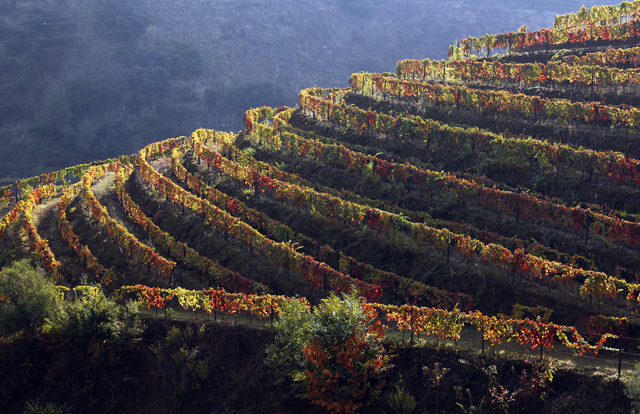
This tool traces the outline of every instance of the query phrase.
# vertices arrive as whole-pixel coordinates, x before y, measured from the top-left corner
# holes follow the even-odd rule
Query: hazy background
[[[394,71],[396,61],[406,58],[445,59],[449,45],[464,37],[516,30],[525,23],[530,30],[551,26],[555,15],[578,11],[583,1],[461,0],[457,1],[415,0],[101,0],[52,0],[34,1],[0,0],[0,184],[81,163],[135,152],[150,142],[187,134],[200,127],[236,131],[242,128],[242,115],[247,108],[264,105],[295,105],[300,88],[347,86],[350,74],[359,71]]]

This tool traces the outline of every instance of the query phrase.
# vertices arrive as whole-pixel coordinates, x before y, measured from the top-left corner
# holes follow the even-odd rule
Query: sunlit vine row
[[[58,203],[58,212],[57,216],[58,226],[58,230],[63,240],[82,261],[83,265],[103,286],[107,286],[113,282],[116,278],[116,274],[112,269],[103,267],[87,246],[80,244],[80,237],[74,233],[72,226],[67,217],[67,210],[69,206],[80,192],[82,183],[80,182],[63,190],[63,192]],[[99,169],[94,179],[100,179],[107,171],[103,169]],[[93,172],[89,170],[89,175]]]
[[[468,236],[456,234],[446,229],[439,230],[420,223],[407,222],[403,217],[377,209],[371,209],[302,187],[281,181],[256,172],[248,171],[243,167],[202,146],[196,146],[196,153],[225,173],[237,179],[247,179],[247,177],[258,177],[247,180],[247,184],[264,188],[275,188],[273,194],[276,198],[297,204],[313,206],[318,212],[326,217],[339,217],[348,222],[362,223],[377,231],[408,233],[415,246],[427,245],[448,251],[450,245],[466,257],[475,257],[486,263],[501,269],[507,269],[514,273],[526,274],[533,279],[545,278],[569,284],[577,277],[587,279],[581,288],[581,294],[602,298],[617,298],[623,292],[628,295],[628,301],[635,303],[638,286],[602,273],[568,266],[558,262],[550,261],[526,253],[521,248],[513,251],[492,243],[485,244]],[[264,133],[270,127],[263,123],[259,129],[254,124],[254,130],[261,130],[260,138],[263,142],[271,137],[270,145],[286,150],[294,156],[307,156],[327,164],[344,162],[350,166],[360,157],[365,157],[366,161],[357,162],[358,169],[367,164],[373,157],[352,153],[343,147],[326,145],[316,141],[311,142],[288,132],[276,133]]]
[[[196,312],[201,309],[206,313],[220,312],[226,314],[245,313],[263,318],[272,319],[281,313],[282,306],[286,303],[292,301],[298,301],[310,308],[309,304],[306,299],[275,295],[238,293],[230,293],[222,289],[207,289],[196,291],[180,288],[168,289],[149,287],[141,285],[125,286],[119,289],[117,294],[124,297],[134,294],[143,305],[148,307],[163,308],[175,297],[180,305],[184,310]]]
[[[288,133],[265,135],[261,139],[272,139],[270,145],[278,147],[283,146],[297,155],[314,157],[328,164],[341,165],[349,170],[359,170],[373,162],[375,173],[382,178],[401,182],[410,181],[416,185],[431,190],[437,190],[455,197],[459,202],[475,200],[478,204],[515,214],[517,222],[520,217],[555,222],[570,230],[580,230],[585,229],[586,239],[590,230],[616,241],[623,242],[632,246],[640,244],[640,224],[599,213],[580,207],[569,207],[541,199],[532,195],[497,189],[447,173],[431,171],[408,164],[390,162],[373,156],[355,152],[339,145],[328,145],[304,139]],[[314,114],[317,118],[350,126],[356,129],[364,129],[368,125],[374,125],[379,133],[392,133],[397,121],[395,117],[333,103],[330,98],[321,98],[302,91],[300,98],[300,103],[303,110]]]
[[[160,174],[147,163],[144,148],[140,153],[140,171],[143,178],[166,196],[169,201],[180,204],[201,215],[205,221],[221,231],[239,241],[249,248],[258,250],[269,260],[274,263],[301,275],[314,286],[322,286],[334,291],[350,291],[352,284],[356,286],[362,295],[368,298],[378,298],[382,293],[380,287],[357,280],[332,269],[324,263],[316,261],[313,257],[301,254],[288,244],[276,242],[266,237],[242,221],[208,202],[186,191],[170,180]]]
[[[61,263],[55,259],[55,257],[48,244],[47,240],[42,238],[38,233],[33,215],[33,210],[38,202],[42,200],[53,196],[56,192],[56,188],[54,184],[46,184],[36,188],[29,193],[23,203],[21,202],[22,209],[19,212],[19,221],[22,228],[26,232],[28,239],[30,248],[34,249],[36,255],[42,262],[45,269],[52,277],[54,281],[58,281],[60,277],[59,270]]]
[[[634,86],[640,85],[640,69],[620,69],[603,66],[577,65],[551,61],[547,63],[503,63],[499,61],[471,60],[455,60],[451,61],[423,59],[424,60],[403,60],[398,62],[396,67],[398,79],[411,80],[419,79],[423,81],[431,80],[478,81],[507,81],[519,84],[523,82],[530,86],[555,84],[556,86],[562,83],[583,86],[597,85],[602,86],[621,86],[627,84]]]
[[[600,42],[627,41],[640,36],[640,20],[633,20],[613,26],[601,26],[591,25],[584,27],[574,27],[564,28],[560,27],[552,29],[545,28],[535,31],[526,32],[526,27],[516,32],[508,32],[497,34],[489,34],[479,37],[470,37],[459,40],[457,44],[449,47],[448,56],[458,58],[470,57],[471,51],[480,52],[484,50],[485,54],[490,56],[492,51],[498,49],[503,49],[507,51],[522,51],[528,48],[536,47],[545,50],[554,49],[561,45],[568,47],[572,44],[583,43],[590,41]]]
[[[215,261],[201,255],[185,243],[177,241],[170,235],[159,227],[147,217],[129,195],[123,185],[133,170],[133,166],[124,166],[116,170],[115,185],[115,191],[124,209],[128,215],[144,232],[148,234],[152,243],[177,261],[181,262],[200,273],[201,278],[209,283],[213,280],[216,284],[235,292],[251,293],[256,292],[267,292],[268,288],[263,285],[225,268]]]
[[[595,345],[589,344],[577,331],[575,327],[533,321],[529,319],[513,319],[484,316],[481,312],[463,312],[458,309],[450,310],[406,305],[397,306],[372,303],[373,307],[383,312],[387,320],[396,324],[399,329],[416,333],[422,332],[428,335],[435,335],[442,339],[450,339],[459,340],[463,325],[471,325],[480,331],[484,339],[494,346],[516,339],[521,344],[527,344],[534,348],[540,346],[553,349],[553,341],[557,340],[567,347],[581,354],[588,352],[596,354],[608,338],[615,338],[616,334],[604,333]],[[311,307],[305,299],[268,295],[259,295],[233,294],[220,290],[191,291],[183,289],[170,289],[152,288],[141,285],[121,287],[119,294],[126,297],[135,294],[140,302],[149,307],[164,308],[174,297],[183,309],[194,312],[201,309],[209,315],[213,312],[232,313],[244,313],[272,319],[280,313],[283,304],[289,301],[301,301],[310,311]]]
[[[34,187],[45,184],[59,184],[68,185],[71,178],[82,178],[86,170],[93,166],[97,166],[111,163],[114,160],[107,160],[103,161],[98,161],[86,164],[81,164],[38,176],[23,179],[9,185],[0,188],[0,206],[14,202],[18,202],[20,198],[30,192]]]
[[[576,55],[569,55],[562,58],[563,62],[573,65],[607,66],[637,67],[640,66],[640,47],[634,47],[630,48],[609,48],[602,52],[591,52],[580,56]]]
[[[150,247],[142,243],[123,226],[113,219],[95,197],[91,189],[93,181],[93,177],[86,174],[83,179],[81,197],[90,209],[92,218],[104,228],[112,238],[117,246],[121,249],[132,262],[139,265],[145,265],[156,270],[159,276],[169,279],[173,277],[173,269],[176,263],[161,256]],[[113,163],[111,168],[115,171],[117,163]]]
[[[570,121],[574,122],[608,126],[612,125],[627,128],[640,128],[640,109],[626,105],[617,106],[607,105],[600,102],[574,102],[568,99],[548,98],[520,93],[514,93],[502,90],[491,90],[475,89],[460,85],[444,84],[404,80],[393,77],[367,73],[354,73],[350,80],[351,86],[359,92],[372,95],[377,94],[418,99],[432,102],[438,106],[470,110],[486,114],[494,114],[499,113],[510,117],[523,118],[537,121],[544,119],[565,127]]]

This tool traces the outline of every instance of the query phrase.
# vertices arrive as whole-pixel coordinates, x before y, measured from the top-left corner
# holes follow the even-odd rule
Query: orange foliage
[[[385,327],[376,318],[378,313],[370,304],[362,303],[366,317],[362,326],[356,328],[344,343],[324,344],[317,339],[312,339],[308,345],[303,350],[305,357],[315,368],[306,370],[305,375],[309,384],[307,388],[308,393],[307,397],[315,404],[323,407],[332,413],[354,413],[363,406],[362,401],[367,394],[374,393],[382,388],[386,383],[379,378],[385,369],[385,359],[379,343],[385,334]]]

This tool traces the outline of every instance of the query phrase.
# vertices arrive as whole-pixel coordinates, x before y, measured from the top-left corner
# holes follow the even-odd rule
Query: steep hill
[[[332,292],[356,292],[376,309],[393,334],[387,346],[398,361],[371,412],[389,412],[389,399],[397,387],[404,388],[418,399],[417,412],[472,410],[475,401],[483,410],[499,412],[629,412],[630,402],[615,369],[606,368],[606,359],[625,356],[624,379],[638,350],[640,332],[636,315],[640,300],[640,109],[636,106],[640,84],[640,3],[583,10],[557,19],[554,28],[465,38],[449,48],[450,60],[400,60],[394,72],[353,72],[348,87],[302,89],[296,107],[258,107],[244,113],[243,130],[237,134],[206,129],[147,145],[136,154],[65,169],[0,187],[0,267],[27,256],[45,268],[51,279],[70,288],[90,281],[114,296],[135,297],[149,307],[193,312],[194,319],[208,315],[206,322],[159,322],[151,315],[145,337],[126,348],[94,345],[97,364],[108,364],[97,354],[130,352],[124,360],[153,361],[154,377],[122,375],[123,365],[104,365],[106,375],[145,384],[128,398],[168,410],[202,411],[215,400],[215,412],[264,412],[267,405],[286,413],[312,409],[286,396],[287,384],[264,385],[274,375],[263,366],[264,349],[274,332],[243,325],[257,318],[273,321],[293,296],[302,296],[315,305]],[[16,349],[24,340],[25,348],[44,349],[38,357],[49,368],[19,379],[41,391],[35,394],[13,385],[2,388],[5,397],[18,413],[24,401],[39,395],[57,403],[75,403],[54,392],[62,357],[73,350],[59,338],[22,338],[0,350],[11,357],[3,368],[11,372],[27,358]],[[545,353],[564,352],[575,365],[576,355],[601,355],[595,360],[603,374],[590,376],[584,370],[561,368],[551,385],[543,379],[554,370],[528,359],[502,359],[509,348],[522,358],[531,349],[542,360]],[[74,376],[68,387],[75,392],[78,412],[103,398],[112,398],[101,410],[128,410],[125,399],[80,384],[96,382],[96,370]],[[232,366],[236,375],[228,381],[241,384],[254,372],[257,379],[246,391],[265,404],[249,404],[238,395],[226,400],[214,391],[230,384],[221,380]],[[236,351],[225,348],[225,364],[213,351],[198,353],[213,343],[248,341],[249,337],[260,337],[246,349],[247,371],[241,370]],[[453,341],[456,349],[398,347],[399,334],[413,343],[420,335]],[[171,356],[184,371],[163,366],[173,351],[171,335],[183,335],[185,346]],[[243,326],[228,331],[210,318],[219,314],[242,319]],[[174,56],[184,48],[157,49],[151,57]],[[216,368],[214,373],[195,370],[197,361]],[[161,393],[183,376],[175,394]],[[113,390],[124,390],[124,380],[113,380]],[[86,84],[110,94],[108,85]],[[180,352],[195,359],[186,362],[174,356]],[[264,13],[277,15],[266,3]]]

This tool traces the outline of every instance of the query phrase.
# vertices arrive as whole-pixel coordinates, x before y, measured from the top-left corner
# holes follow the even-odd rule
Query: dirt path
[[[552,358],[561,369],[574,369],[585,375],[605,376],[617,379],[619,356],[611,352],[603,350],[595,357],[591,355],[578,356],[571,350],[560,344],[555,344],[553,349],[544,349],[544,356]],[[410,343],[410,334],[391,327],[387,331],[386,338],[400,346],[415,347],[434,347],[480,353],[482,352],[482,342],[480,332],[471,326],[463,328],[460,339],[456,341],[450,340],[439,340],[436,336],[414,335],[414,343]],[[497,345],[494,349],[485,341],[484,353],[499,359],[540,359],[540,348],[532,349],[528,346],[519,344],[516,340]],[[218,312],[217,323],[233,325],[237,324],[259,326],[270,329],[271,324],[268,319],[260,319],[243,315],[223,315]],[[625,353],[622,358],[621,371],[622,380],[630,378],[633,372],[634,365],[640,361],[640,354]],[[193,312],[181,310],[170,311],[170,319],[196,322]],[[214,323],[214,316],[198,313],[197,321]],[[141,310],[143,314],[150,317],[156,317],[156,310]],[[159,310],[157,318],[164,317],[163,311]]]

